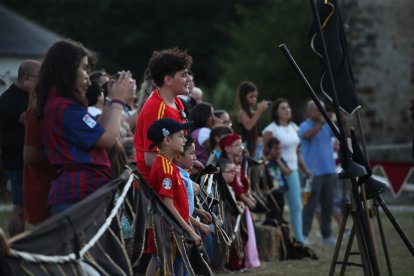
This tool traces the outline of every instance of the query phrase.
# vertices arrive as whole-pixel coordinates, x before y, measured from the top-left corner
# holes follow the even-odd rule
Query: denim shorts
[[[23,206],[23,192],[22,188],[23,184],[22,182],[23,178],[23,172],[19,170],[6,170],[5,172],[11,183],[12,191],[12,196],[13,204],[17,206]]]

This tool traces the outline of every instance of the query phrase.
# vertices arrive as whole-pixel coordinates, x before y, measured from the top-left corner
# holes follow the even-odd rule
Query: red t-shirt
[[[139,114],[134,137],[134,144],[136,152],[136,161],[138,169],[148,182],[151,170],[152,169],[145,164],[144,153],[147,152],[153,152],[155,153],[159,150],[155,147],[150,150],[149,147],[153,142],[147,138],[147,129],[157,120],[163,118],[169,118],[174,119],[181,123],[186,121],[184,110],[182,103],[177,96],[175,99],[176,109],[166,105],[160,95],[158,90],[154,90],[148,98]]]
[[[41,165],[31,165],[24,163],[23,174],[23,186],[24,214],[25,220],[32,224],[38,224],[50,216],[50,213],[48,207],[48,197],[50,186],[55,174],[55,170],[49,164]],[[43,148],[44,145],[42,136],[41,125],[42,123],[36,119],[34,114],[33,109],[29,108],[26,115],[25,128],[25,136],[24,145],[39,148]]]
[[[187,193],[178,168],[173,163],[163,156],[158,154],[151,169],[149,180],[150,185],[161,198],[165,196],[173,199],[173,204],[183,219],[188,223],[189,221],[189,209]],[[152,254],[156,254],[157,251],[155,241],[154,232],[152,228],[150,228],[148,234],[148,248],[147,253]]]
[[[175,207],[183,219],[188,223],[189,221],[189,208],[187,194],[184,184],[180,175],[179,170],[174,164],[162,155],[158,154],[151,169],[150,178],[150,183],[155,191],[161,198],[168,197],[172,199]]]

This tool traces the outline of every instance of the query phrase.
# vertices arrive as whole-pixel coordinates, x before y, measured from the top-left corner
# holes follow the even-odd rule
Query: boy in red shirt
[[[146,136],[148,128],[157,120],[163,118],[171,118],[181,123],[187,120],[182,103],[177,96],[189,94],[189,86],[192,81],[188,72],[192,63],[192,57],[177,48],[158,51],[154,51],[149,63],[149,68],[152,80],[157,87],[151,94],[143,106],[138,118],[134,138],[134,142],[136,153],[136,160],[138,169],[148,182],[152,165],[157,155],[157,148],[148,149],[151,142]]]
[[[183,129],[188,129],[192,122],[179,124],[176,120],[168,118],[163,118],[153,123],[149,128],[147,134],[147,138],[153,142],[149,147],[151,149],[157,145],[159,151],[153,163],[149,177],[150,183],[153,188],[160,197],[165,205],[177,220],[182,228],[187,231],[197,246],[201,244],[201,240],[200,236],[196,234],[190,224],[189,217],[189,208],[187,194],[186,190],[178,169],[172,162],[174,156],[183,152],[183,148],[186,141]],[[155,274],[156,262],[156,250],[153,230],[150,228],[148,239],[148,251],[152,257],[147,269],[146,275],[151,275]]]

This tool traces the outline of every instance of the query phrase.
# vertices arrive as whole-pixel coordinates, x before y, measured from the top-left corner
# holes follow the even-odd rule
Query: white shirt
[[[277,138],[280,142],[282,147],[282,156],[291,170],[298,170],[298,165],[297,148],[300,142],[300,139],[297,132],[298,130],[298,126],[292,122],[287,126],[277,125],[274,121],[263,129],[263,134],[267,132],[272,133],[273,137]]]
[[[102,110],[94,106],[88,106],[88,113],[93,116],[95,117],[101,114],[102,114]]]

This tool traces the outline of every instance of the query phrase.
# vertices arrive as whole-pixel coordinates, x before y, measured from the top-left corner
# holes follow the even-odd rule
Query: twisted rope
[[[97,232],[85,246],[79,251],[80,260],[82,260],[85,253],[96,244],[96,243],[109,227],[113,219],[117,214],[119,209],[124,201],[128,191],[132,184],[134,177],[137,177],[132,173],[123,189],[121,194],[116,203],[114,207],[102,226],[101,226]],[[14,257],[22,259],[28,262],[33,262],[56,263],[63,263],[77,260],[75,253],[71,253],[67,255],[48,256],[48,255],[20,251],[10,248],[10,255]]]

